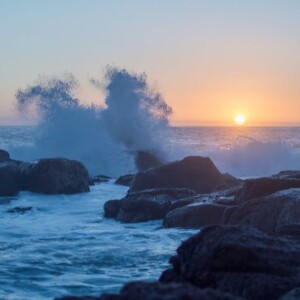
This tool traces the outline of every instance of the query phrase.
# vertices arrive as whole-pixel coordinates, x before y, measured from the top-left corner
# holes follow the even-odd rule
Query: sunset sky
[[[242,114],[246,117],[248,125],[257,126],[300,125],[300,0],[180,0],[143,0],[111,1],[89,0],[0,0],[0,124],[20,124],[24,122],[16,112],[14,106],[16,90],[31,84],[41,75],[61,75],[66,71],[74,74],[79,80],[81,84],[80,96],[86,103],[103,101],[103,95],[88,85],[89,77],[102,78],[105,66],[109,64],[125,68],[138,73],[145,72],[148,76],[151,84],[161,92],[166,102],[173,108],[174,112],[171,120],[173,125],[234,125],[235,115]]]

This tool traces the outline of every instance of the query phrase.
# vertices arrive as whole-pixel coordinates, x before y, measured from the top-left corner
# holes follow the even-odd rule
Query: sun
[[[245,124],[246,120],[245,116],[242,114],[238,114],[237,116],[236,114],[234,121],[235,119],[235,123],[238,125],[242,125]]]

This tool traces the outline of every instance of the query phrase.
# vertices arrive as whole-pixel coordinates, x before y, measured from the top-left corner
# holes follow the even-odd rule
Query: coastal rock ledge
[[[21,191],[28,191],[45,194],[71,194],[87,192],[89,191],[89,173],[83,164],[77,161],[71,160],[64,158],[51,158],[47,159],[43,159],[35,162],[25,162],[9,159],[4,162],[0,163],[0,196],[12,196]]]
[[[58,299],[60,300],[165,300],[197,299],[212,300],[236,300],[240,299],[249,300],[280,300],[299,299],[300,273],[300,238],[282,234],[268,234],[249,227],[233,226],[210,226],[203,228],[200,232],[183,242],[177,250],[177,254],[170,259],[172,268],[163,272],[158,282],[132,282],[125,285],[121,290],[120,294],[104,294],[100,296],[80,297],[67,296]]]

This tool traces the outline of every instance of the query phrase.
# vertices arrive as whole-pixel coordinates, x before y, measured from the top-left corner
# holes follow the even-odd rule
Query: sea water
[[[157,280],[163,270],[169,267],[168,261],[182,241],[196,232],[196,230],[164,229],[161,221],[156,221],[132,224],[123,224],[103,217],[103,205],[106,200],[122,198],[128,192],[126,187],[115,185],[113,179],[109,182],[91,186],[91,192],[77,195],[59,195],[49,196],[24,192],[15,197],[0,197],[0,299],[16,300],[27,299],[50,299],[64,295],[98,295],[104,292],[117,292],[124,282],[135,280]],[[213,157],[219,167],[225,172],[241,173],[246,176],[259,176],[286,169],[299,168],[300,128],[249,128],[245,127],[219,128],[197,127],[178,127],[172,129],[169,137],[170,157],[180,158],[186,155],[208,155]],[[12,144],[19,147],[33,145],[34,127],[0,127],[0,148],[9,149]],[[7,211],[16,207],[32,207],[24,213],[11,213]]]

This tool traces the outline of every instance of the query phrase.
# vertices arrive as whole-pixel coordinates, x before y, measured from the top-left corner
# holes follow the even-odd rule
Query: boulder
[[[8,152],[4,150],[0,149],[0,163],[6,162],[10,161],[10,156]]]
[[[223,216],[224,212],[227,208],[227,206],[210,203],[206,204],[193,204],[186,206],[181,207],[170,211],[165,217],[163,223],[164,227],[171,228],[169,227],[192,228],[198,228],[209,225],[215,225],[223,223]]]
[[[227,220],[227,224],[236,225],[241,225],[253,227],[266,232],[273,233],[280,227],[284,225],[295,224],[300,223],[300,188],[296,189],[291,189],[277,192],[270,195],[254,199],[251,199],[239,205]]]
[[[17,163],[13,162],[8,162],[6,163],[1,163],[0,166],[0,196],[13,196],[17,194],[21,189],[19,182],[18,165]]]
[[[166,214],[169,210],[173,202],[179,199],[189,197],[194,195],[196,193],[194,191],[187,189],[165,189],[155,189],[145,190],[138,192],[128,193],[125,198],[118,200],[110,200],[104,204],[104,208],[105,216],[114,218],[119,221],[127,223],[138,222],[143,222],[151,220],[163,219]]]
[[[300,179],[275,175],[273,177],[269,177],[259,178],[244,180],[242,190],[240,196],[240,200],[243,202],[247,201],[247,200],[256,198],[269,195],[278,191],[293,188],[300,188]]]
[[[162,161],[157,154],[152,153],[148,151],[137,151],[135,154],[135,164],[138,171],[143,171],[153,167],[162,165],[163,163]]]
[[[106,182],[108,182],[111,178],[111,177],[104,175],[95,175],[97,176],[90,177],[89,180],[89,184],[90,186],[101,183]]]
[[[274,300],[278,299],[282,296],[300,285],[300,244],[298,239],[288,237],[269,235],[252,228],[237,226],[211,226],[204,229],[184,242],[177,250],[177,255],[171,258],[172,269],[165,271],[160,278],[160,282],[164,283],[179,282],[187,282],[195,286],[202,288],[212,288],[251,300],[263,299],[270,300]]]
[[[161,188],[186,188],[191,189],[199,193],[211,193],[216,187],[225,183],[225,180],[223,176],[216,167],[209,157],[194,157],[186,157],[185,159],[157,167],[152,168],[137,174],[134,179],[129,190],[130,192],[139,191],[146,189]]]
[[[135,174],[128,174],[126,175],[120,176],[115,182],[115,184],[120,185],[126,186],[130,186],[134,178]]]
[[[21,164],[19,168],[22,180],[22,188],[28,191],[45,194],[72,194],[85,192],[89,192],[89,175],[87,170],[82,163],[76,161],[63,158],[52,158],[48,159],[44,159],[32,164],[25,163]]]

